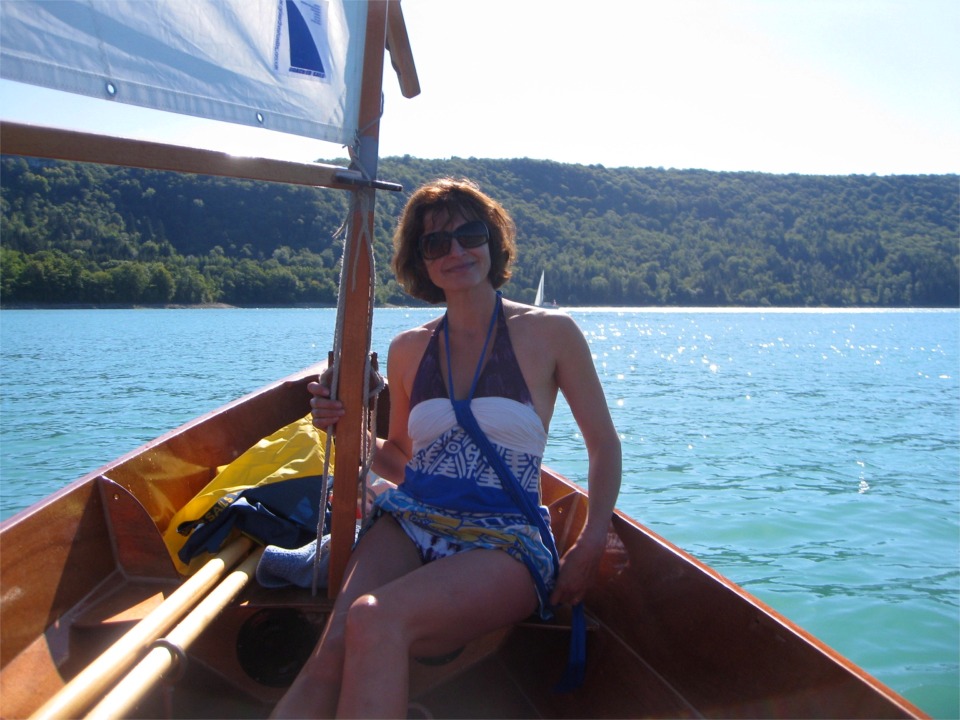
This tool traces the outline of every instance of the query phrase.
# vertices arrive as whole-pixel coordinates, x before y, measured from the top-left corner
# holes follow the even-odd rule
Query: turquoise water
[[[960,717],[960,341],[960,313],[953,311],[685,311],[586,309],[571,311],[590,343],[624,447],[625,469],[620,508],[746,588],[936,717]],[[333,310],[241,310],[7,311],[0,313],[0,517],[5,518],[92,469],[179,424],[324,357],[332,341]],[[584,481],[586,469],[581,440],[562,401],[552,426],[546,462],[573,479]],[[384,357],[393,333],[438,314],[435,310],[388,309],[375,313],[374,348]]]

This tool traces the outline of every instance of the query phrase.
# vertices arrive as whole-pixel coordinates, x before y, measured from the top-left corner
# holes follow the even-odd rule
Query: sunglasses
[[[433,260],[441,258],[450,252],[452,239],[456,239],[461,248],[465,249],[476,248],[488,242],[489,238],[489,230],[483,221],[476,220],[462,225],[453,231],[439,231],[426,234],[420,238],[419,245],[422,257],[427,260]]]

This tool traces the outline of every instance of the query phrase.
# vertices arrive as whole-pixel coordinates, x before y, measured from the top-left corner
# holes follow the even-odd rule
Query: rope
[[[376,449],[376,423],[379,394],[385,385],[376,365],[376,358],[369,353],[369,344],[372,333],[373,320],[372,313],[368,317],[366,330],[368,342],[363,378],[363,397],[368,406],[363,415],[362,434],[362,451],[363,461],[359,477],[360,490],[359,497],[366,498],[367,480]],[[374,193],[359,193],[362,200],[361,214],[365,220],[361,236],[367,254],[370,269],[368,289],[368,307],[373,307],[375,301],[376,279],[372,232],[365,219],[370,217],[369,206]],[[371,376],[376,378],[375,388],[371,388]],[[366,519],[365,502],[363,518]],[[373,400],[372,407],[370,405],[371,395]]]
[[[361,136],[369,129],[381,121],[383,116],[385,104],[385,94],[381,91],[380,100],[380,105],[378,115],[364,126],[358,127],[354,135],[354,141],[352,146],[345,146],[347,150],[352,165],[358,169],[365,180],[372,181],[375,179],[364,165],[357,151],[361,144]]]

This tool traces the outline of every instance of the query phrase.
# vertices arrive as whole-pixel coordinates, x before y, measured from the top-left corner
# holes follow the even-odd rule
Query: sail
[[[357,135],[367,4],[361,0],[6,0],[0,3],[0,75],[6,79],[156,109],[274,130],[352,146]]]
[[[543,271],[541,275],[536,293],[534,304],[539,307],[544,305],[544,284],[545,274]]]

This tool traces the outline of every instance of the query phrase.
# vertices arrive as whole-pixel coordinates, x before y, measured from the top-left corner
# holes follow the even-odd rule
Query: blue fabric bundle
[[[180,524],[177,532],[191,535],[177,554],[184,564],[203,552],[217,553],[230,533],[235,529],[266,545],[272,545],[288,549],[301,548],[316,537],[319,515],[321,480],[320,476],[307,476],[254,487],[224,496],[201,519]]]
[[[307,545],[294,549],[270,546],[265,549],[256,569],[256,579],[261,586],[268,588],[279,588],[291,585],[304,588],[312,588],[314,558],[317,551],[317,541],[315,539]],[[320,551],[318,587],[326,588],[329,565],[329,547],[330,535],[325,535],[322,540]]]

